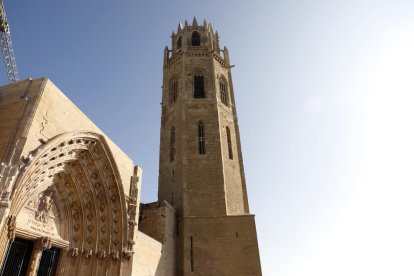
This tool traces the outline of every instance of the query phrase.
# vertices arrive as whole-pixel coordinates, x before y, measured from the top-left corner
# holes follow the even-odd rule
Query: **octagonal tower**
[[[190,26],[186,20],[183,27],[180,23],[176,33],[171,34],[172,42],[171,49],[166,47],[164,53],[159,178],[159,201],[168,201],[177,210],[177,226],[175,231],[177,240],[177,275],[261,275],[259,255],[254,218],[249,212],[234,94],[231,76],[231,67],[227,48],[220,49],[219,36],[205,20],[200,26],[195,18]]]

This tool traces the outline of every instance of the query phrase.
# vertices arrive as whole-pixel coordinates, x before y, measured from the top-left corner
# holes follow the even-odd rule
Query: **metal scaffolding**
[[[12,43],[10,34],[10,30],[7,19],[4,7],[3,1],[0,0],[0,45],[4,59],[4,61],[6,68],[7,75],[10,83],[18,81],[19,79]]]

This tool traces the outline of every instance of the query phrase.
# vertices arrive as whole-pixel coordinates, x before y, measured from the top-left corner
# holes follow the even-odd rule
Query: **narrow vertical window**
[[[182,41],[182,37],[180,36],[177,40],[177,49],[180,49],[181,47]]]
[[[199,154],[204,154],[206,153],[205,144],[204,125],[205,124],[201,121],[199,121],[198,124],[198,144]]]
[[[194,98],[205,98],[204,83],[204,78],[202,73],[196,73],[194,76]]]
[[[191,272],[194,272],[194,266],[193,251],[193,238],[194,237],[190,236],[190,258]]]
[[[170,162],[174,161],[175,157],[175,129],[176,128],[172,127],[170,133]]]
[[[170,83],[170,93],[169,100],[170,104],[175,103],[178,97],[178,83],[177,79],[172,79]]]
[[[227,140],[228,148],[228,153],[229,159],[231,159],[232,161],[233,157],[232,146],[231,139],[231,135],[229,127],[226,127]]]
[[[219,86],[220,90],[220,94],[221,102],[227,106],[229,105],[229,99],[228,95],[227,86],[224,80],[220,80]]]
[[[179,215],[177,211],[175,219],[176,221],[176,236],[179,237]]]
[[[200,46],[201,44],[201,38],[200,34],[196,31],[194,32],[193,32],[191,40],[191,45],[194,46]]]

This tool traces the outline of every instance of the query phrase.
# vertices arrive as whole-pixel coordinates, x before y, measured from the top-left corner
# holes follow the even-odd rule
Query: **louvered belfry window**
[[[175,103],[178,97],[178,83],[177,79],[172,79],[172,81],[170,83],[170,95],[169,100],[170,104]]]
[[[194,98],[205,98],[204,80],[204,78],[203,74],[198,72],[194,76]]]
[[[200,46],[201,44],[201,38],[200,34],[196,31],[194,32],[193,33],[191,39],[191,45],[194,46]]]
[[[220,94],[221,102],[227,106],[229,105],[229,100],[227,88],[226,84],[224,80],[220,80],[219,87],[220,85]]]

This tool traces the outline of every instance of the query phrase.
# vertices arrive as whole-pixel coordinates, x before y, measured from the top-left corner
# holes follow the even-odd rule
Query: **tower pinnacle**
[[[193,19],[192,26],[194,29],[198,28],[198,24],[195,16]]]

